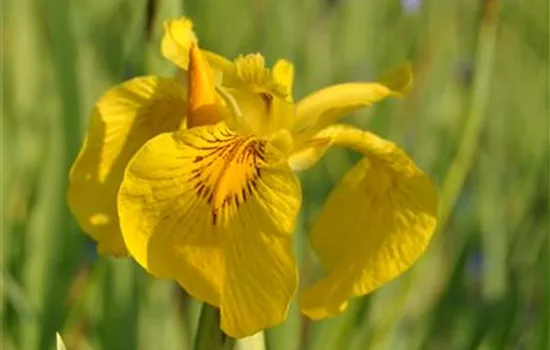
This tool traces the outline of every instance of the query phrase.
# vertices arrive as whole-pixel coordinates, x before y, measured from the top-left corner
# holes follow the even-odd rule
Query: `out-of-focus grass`
[[[203,47],[234,57],[240,53],[262,51],[270,62],[284,56],[296,64],[295,97],[334,82],[370,79],[401,61],[411,60],[415,67],[415,87],[405,100],[390,101],[348,117],[347,122],[370,128],[403,146],[440,186],[442,223],[429,251],[412,270],[370,296],[354,301],[343,315],[316,324],[303,319],[294,305],[286,323],[265,333],[268,349],[544,349],[549,345],[548,262],[549,91],[548,86],[548,4],[545,0],[522,1],[476,0],[456,1],[420,0],[387,1],[255,0],[218,1],[130,0],[62,1],[15,0],[2,3],[1,57],[2,95],[1,204],[1,349],[45,349],[54,347],[56,331],[60,331],[68,349],[188,349],[197,327],[198,306],[171,282],[151,279],[131,261],[97,258],[93,244],[80,233],[65,204],[66,175],[84,134],[92,104],[106,88],[129,77],[144,74],[172,74],[175,68],[161,58],[158,47],[164,19],[182,15],[193,17]],[[297,234],[296,249],[302,269],[301,285],[310,284],[321,272],[307,241],[307,231],[328,192],[358,156],[332,149],[312,171],[302,174],[305,201]]]

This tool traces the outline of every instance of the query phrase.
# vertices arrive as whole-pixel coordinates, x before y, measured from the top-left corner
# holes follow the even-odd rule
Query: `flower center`
[[[287,94],[286,88],[276,81],[273,76],[271,70],[265,67],[265,61],[262,55],[258,54],[249,54],[244,56],[239,56],[235,61],[235,72],[238,79],[245,83],[249,84],[253,91],[257,93],[273,94],[281,98],[286,98]]]
[[[236,211],[256,190],[257,183],[261,175],[261,169],[265,162],[264,154],[266,145],[266,141],[251,137],[240,136],[228,131],[218,135],[213,135],[212,139],[204,140],[209,142],[212,146],[204,146],[198,149],[202,154],[195,157],[194,162],[196,166],[193,170],[194,187],[198,197],[208,202],[211,208],[213,225],[222,222]]]

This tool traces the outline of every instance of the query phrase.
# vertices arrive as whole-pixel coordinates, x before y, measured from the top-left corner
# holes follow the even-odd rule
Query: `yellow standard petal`
[[[118,196],[118,206],[123,236],[131,255],[146,269],[154,275],[176,279],[193,297],[219,307],[221,311],[221,327],[228,335],[240,338],[280,323],[284,320],[290,300],[295,292],[297,274],[291,246],[292,233],[301,201],[299,183],[288,166],[285,157],[266,140],[236,134],[221,123],[158,136],[143,147],[129,164]]]
[[[182,70],[187,70],[189,62],[189,51],[192,45],[197,43],[197,38],[193,30],[193,22],[186,18],[183,18],[175,20],[170,20],[164,23],[164,35],[161,44],[161,50],[164,57],[178,65]]]
[[[344,177],[340,184],[333,190],[312,229],[311,243],[327,271],[327,276],[316,284],[306,289],[301,296],[301,307],[304,313],[314,320],[334,315],[344,310],[349,299],[367,294],[396,277],[411,266],[425,250],[436,227],[437,196],[435,188],[429,179],[402,150],[392,143],[382,139],[371,133],[345,126],[334,126],[324,132],[323,138],[330,137],[333,145],[356,149],[366,156]]]
[[[277,85],[283,88],[289,102],[292,102],[292,95],[294,76],[294,68],[293,64],[289,61],[283,59],[279,59],[275,64],[272,71],[273,80],[275,81]]]
[[[116,208],[116,197],[127,163],[137,150],[147,141],[158,134],[177,129],[184,120],[186,109],[186,91],[175,81],[158,77],[144,77],[131,80],[109,90],[96,104],[85,141],[76,160],[71,169],[68,193],[68,203],[83,230],[97,241],[99,253],[106,253],[118,256],[126,254],[126,249],[120,233]]]
[[[396,97],[402,96],[412,85],[412,74],[410,64],[405,64],[386,74],[379,82],[371,83],[346,83],[332,86],[319,90],[305,97],[296,104],[296,120],[294,126],[294,132],[305,139],[341,118],[359,109],[370,105],[391,96]]]
[[[197,37],[193,30],[193,24],[191,20],[187,18],[178,19],[166,21],[164,25],[164,33],[161,44],[161,50],[164,57],[172,62],[185,71],[188,69],[189,61],[189,51],[192,46],[198,43]],[[201,51],[214,70],[222,72],[232,70],[233,66],[232,62],[223,57],[208,51]]]

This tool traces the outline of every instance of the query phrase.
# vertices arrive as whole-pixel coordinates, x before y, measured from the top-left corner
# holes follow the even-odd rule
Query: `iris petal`
[[[164,35],[161,44],[161,50],[164,57],[173,62],[183,70],[187,70],[189,62],[189,51],[192,45],[197,43],[197,38],[193,30],[193,23],[188,19],[183,18],[179,19],[166,21],[164,25]]]
[[[122,232],[130,253],[143,267],[154,275],[175,279],[195,298],[220,307],[222,329],[230,336],[243,337],[283,321],[291,298],[296,288],[296,268],[291,249],[291,236],[301,201],[299,184],[280,152],[265,140],[235,134],[222,123],[158,136],[145,145],[130,162],[119,193],[118,202]]]
[[[369,83],[347,83],[330,86],[315,92],[305,97],[296,104],[296,120],[294,128],[295,133],[302,134],[302,138],[306,139],[312,135],[343,117],[359,109],[380,101],[388,97],[399,97],[410,88],[412,81],[412,74],[410,64],[405,64],[386,74],[379,82]]]
[[[334,315],[344,310],[349,299],[367,294],[396,277],[410,267],[426,248],[436,227],[437,195],[434,187],[429,179],[402,150],[392,143],[382,139],[373,134],[349,127],[335,126],[325,133],[325,137],[332,134],[332,144],[355,149],[366,155],[344,178],[332,192],[312,228],[311,243],[327,271],[327,276],[316,284],[306,289],[301,296],[301,308],[310,318],[318,319]]]
[[[282,129],[290,129],[293,122],[294,112],[294,105],[276,95],[268,93],[258,93],[245,89],[227,88],[223,90],[233,99],[239,110],[238,113],[234,113],[230,118],[226,118],[230,125],[244,134],[251,134],[268,137],[269,135]]]
[[[292,94],[294,78],[294,68],[293,64],[289,61],[283,59],[279,59],[275,64],[272,71],[273,78],[276,83],[284,88],[284,91],[287,96],[288,101],[292,103]]]
[[[174,80],[155,77],[142,77],[131,80],[111,89],[97,102],[84,144],[71,170],[68,194],[68,203],[83,230],[98,242],[98,252],[119,256],[127,253],[120,233],[116,208],[116,196],[127,163],[137,150],[151,138],[161,133],[177,129],[184,122],[186,109],[186,91]]]
[[[193,30],[193,22],[187,18],[181,18],[179,19],[166,21],[164,25],[164,33],[161,44],[161,50],[164,57],[171,61],[184,71],[188,70],[189,60],[189,51],[192,45],[197,44],[198,40]],[[203,50],[203,54],[211,66],[216,71],[229,71],[233,69],[233,63],[225,58],[209,51]]]

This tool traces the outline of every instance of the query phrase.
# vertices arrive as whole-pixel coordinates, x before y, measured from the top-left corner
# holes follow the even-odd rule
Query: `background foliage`
[[[68,349],[188,349],[196,327],[198,306],[170,281],[153,280],[131,261],[97,258],[94,244],[80,233],[64,202],[68,169],[78,149],[94,102],[109,86],[143,73],[171,75],[175,68],[160,57],[159,46],[163,20],[185,14],[193,19],[203,47],[234,57],[239,53],[261,51],[272,64],[279,56],[294,60],[296,67],[295,97],[334,82],[369,79],[407,59],[415,64],[415,87],[405,100],[388,101],[347,118],[349,123],[365,126],[402,145],[437,182],[441,190],[441,226],[428,252],[412,270],[368,297],[355,300],[343,315],[316,324],[303,319],[294,305],[286,323],[265,333],[269,350],[326,349],[546,349],[549,329],[548,278],[549,113],[548,108],[548,2],[544,0],[441,1],[437,0],[301,0],[93,0],[10,0],[2,2],[1,53],[2,98],[1,201],[1,349],[45,349],[53,347],[56,330],[62,334]],[[359,157],[334,149],[312,170],[303,174],[305,203],[300,220],[296,248],[302,270],[302,284],[308,284],[318,276],[319,267],[307,244],[307,230],[331,187]]]

